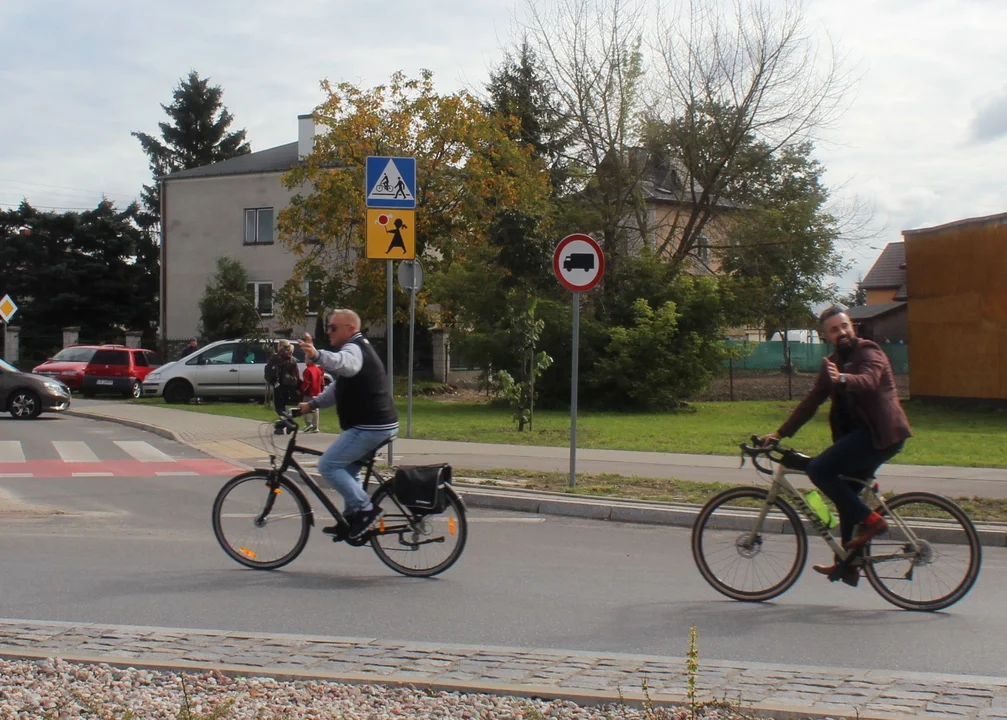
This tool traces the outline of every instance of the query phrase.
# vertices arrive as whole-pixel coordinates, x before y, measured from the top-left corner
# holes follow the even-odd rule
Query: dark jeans
[[[280,385],[274,386],[274,408],[278,415],[286,410],[287,406],[296,403],[298,392],[296,388]]]
[[[834,502],[839,512],[841,536],[844,543],[851,539],[853,528],[867,518],[872,510],[859,498],[862,485],[840,479],[839,475],[856,476],[872,474],[883,464],[896,455],[903,448],[904,440],[880,451],[874,448],[869,428],[861,427],[837,441],[809,462],[806,471],[813,484]]]

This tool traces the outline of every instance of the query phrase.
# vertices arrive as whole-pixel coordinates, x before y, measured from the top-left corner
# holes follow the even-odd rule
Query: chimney
[[[315,132],[315,123],[311,114],[298,115],[298,159],[303,160],[306,156],[310,155],[313,149]]]

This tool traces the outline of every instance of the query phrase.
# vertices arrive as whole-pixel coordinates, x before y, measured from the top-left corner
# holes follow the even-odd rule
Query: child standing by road
[[[306,366],[303,375],[303,381],[300,388],[302,398],[302,402],[307,402],[316,396],[321,394],[323,389],[323,370],[311,358],[305,357]],[[320,409],[314,409],[311,416],[313,423],[305,415],[305,433],[317,433],[320,419]]]

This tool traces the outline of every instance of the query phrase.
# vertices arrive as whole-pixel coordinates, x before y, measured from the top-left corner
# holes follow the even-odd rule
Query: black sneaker
[[[346,539],[347,535],[346,527],[342,525],[334,525],[327,527],[323,527],[322,532],[331,536],[337,541]]]
[[[372,527],[383,513],[382,509],[377,507],[373,507],[369,510],[362,510],[346,516],[346,520],[350,523],[350,529],[349,536],[354,539],[359,537]]]

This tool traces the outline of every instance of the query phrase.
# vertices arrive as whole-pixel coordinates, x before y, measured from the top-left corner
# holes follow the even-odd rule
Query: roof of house
[[[879,304],[858,306],[849,308],[847,314],[851,320],[864,320],[876,318],[906,306],[907,302],[892,302]]]
[[[992,215],[962,219],[944,224],[927,228],[920,228],[901,231],[904,237],[910,237],[915,235],[926,234],[969,226],[998,225],[1007,224],[1007,213],[1001,213]]]
[[[284,172],[295,166],[298,161],[297,141],[260,151],[250,153],[212,164],[175,172],[161,178],[169,180],[230,175]]]
[[[865,277],[861,282],[861,287],[865,289],[883,289],[898,288],[905,297],[906,270],[905,265],[905,247],[902,241],[888,243]]]

